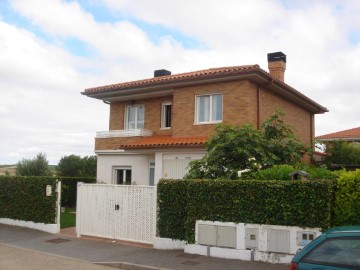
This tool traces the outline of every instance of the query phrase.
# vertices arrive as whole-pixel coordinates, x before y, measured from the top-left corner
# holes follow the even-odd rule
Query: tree
[[[296,138],[292,131],[291,127],[285,124],[280,118],[284,115],[280,112],[277,112],[261,125],[259,131],[249,124],[246,124],[240,127],[223,124],[216,125],[215,133],[206,144],[207,154],[200,160],[192,161],[189,166],[189,171],[185,178],[208,178],[212,179],[216,178],[237,179],[239,171],[252,171],[278,164],[297,164],[308,150],[301,141]]]
[[[96,177],[97,167],[97,157],[95,156],[86,156],[83,158],[84,168],[84,175],[87,176],[91,176]]]
[[[39,153],[35,158],[31,159],[23,159],[17,163],[16,170],[16,175],[23,176],[46,176],[51,174],[49,169],[48,166],[48,162],[45,153]]]
[[[81,156],[73,155],[68,155],[70,156],[65,156],[61,158],[57,167],[57,172],[59,176],[75,177],[90,176],[96,176],[96,167],[97,165],[96,156],[86,156],[83,158],[79,157]]]
[[[360,146],[359,144],[355,144],[343,141],[339,140],[341,141],[334,141],[330,143],[327,144],[326,147],[325,153],[327,154],[325,157],[325,162],[330,168],[332,164],[347,165],[359,165],[360,163]]]

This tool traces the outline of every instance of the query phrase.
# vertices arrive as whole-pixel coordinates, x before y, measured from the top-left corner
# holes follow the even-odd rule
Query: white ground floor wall
[[[108,151],[97,151],[97,183],[116,184],[116,176],[119,171],[123,172],[123,170],[131,170],[131,183],[138,185],[156,185],[161,178],[176,179],[181,179],[186,174],[188,170],[187,168],[190,161],[200,159],[206,154],[205,150],[201,149],[182,149],[166,150],[135,151],[114,150]]]

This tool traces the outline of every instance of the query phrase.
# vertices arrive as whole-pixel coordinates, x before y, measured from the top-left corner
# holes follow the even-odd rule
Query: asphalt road
[[[113,269],[105,266],[97,265],[91,263],[73,259],[59,256],[52,255],[24,249],[2,245],[0,243],[0,270],[41,270],[45,269],[58,270],[108,270]]]
[[[115,241],[109,241],[109,239],[93,239],[73,238],[59,235],[55,235],[31,229],[0,224],[0,270],[41,270],[45,269],[56,270],[64,269],[69,270],[75,269],[104,270],[118,269],[135,270],[163,270],[167,269],[178,270],[241,270],[288,270],[290,265],[280,264],[276,264],[216,258],[185,253],[181,250],[159,250],[148,247],[130,245]]]

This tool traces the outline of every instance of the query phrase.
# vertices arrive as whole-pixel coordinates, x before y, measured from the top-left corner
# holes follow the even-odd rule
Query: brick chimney
[[[268,65],[269,73],[276,78],[284,82],[284,76],[286,68],[286,56],[284,53],[280,52],[276,52],[274,53],[268,53],[267,55],[268,61]]]

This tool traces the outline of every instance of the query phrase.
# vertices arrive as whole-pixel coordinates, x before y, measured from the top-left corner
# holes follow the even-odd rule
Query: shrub
[[[0,217],[18,220],[31,221],[38,223],[52,224],[55,223],[56,211],[56,179],[51,177],[24,177],[16,176],[18,177],[0,176]],[[53,192],[52,196],[46,196],[46,185],[51,185]]]
[[[325,162],[330,168],[332,164],[351,165],[356,164],[360,164],[360,145],[347,142],[343,141],[334,141],[332,142],[327,144]]]
[[[158,193],[157,197],[158,205],[158,234],[165,238],[185,240],[185,221],[186,215],[187,193],[187,186],[189,182],[187,181],[174,180],[170,181],[163,180],[159,182],[158,187]]]
[[[61,206],[72,207],[76,207],[77,189],[77,184],[78,182],[91,183],[95,183],[97,178],[93,177],[60,177],[59,179],[62,183],[61,205]]]
[[[336,226],[345,225],[360,225],[360,169],[355,171],[348,171],[350,172],[343,171],[339,174],[339,178],[336,186],[337,188],[335,200],[334,215],[334,222]]]
[[[270,168],[264,169],[257,172],[249,173],[242,175],[242,179],[268,180],[291,180],[290,173],[300,169],[309,173],[308,180],[333,180],[337,179],[337,173],[329,170],[325,166],[320,167],[310,166],[305,164],[291,165],[283,164],[285,165],[275,165]]]

